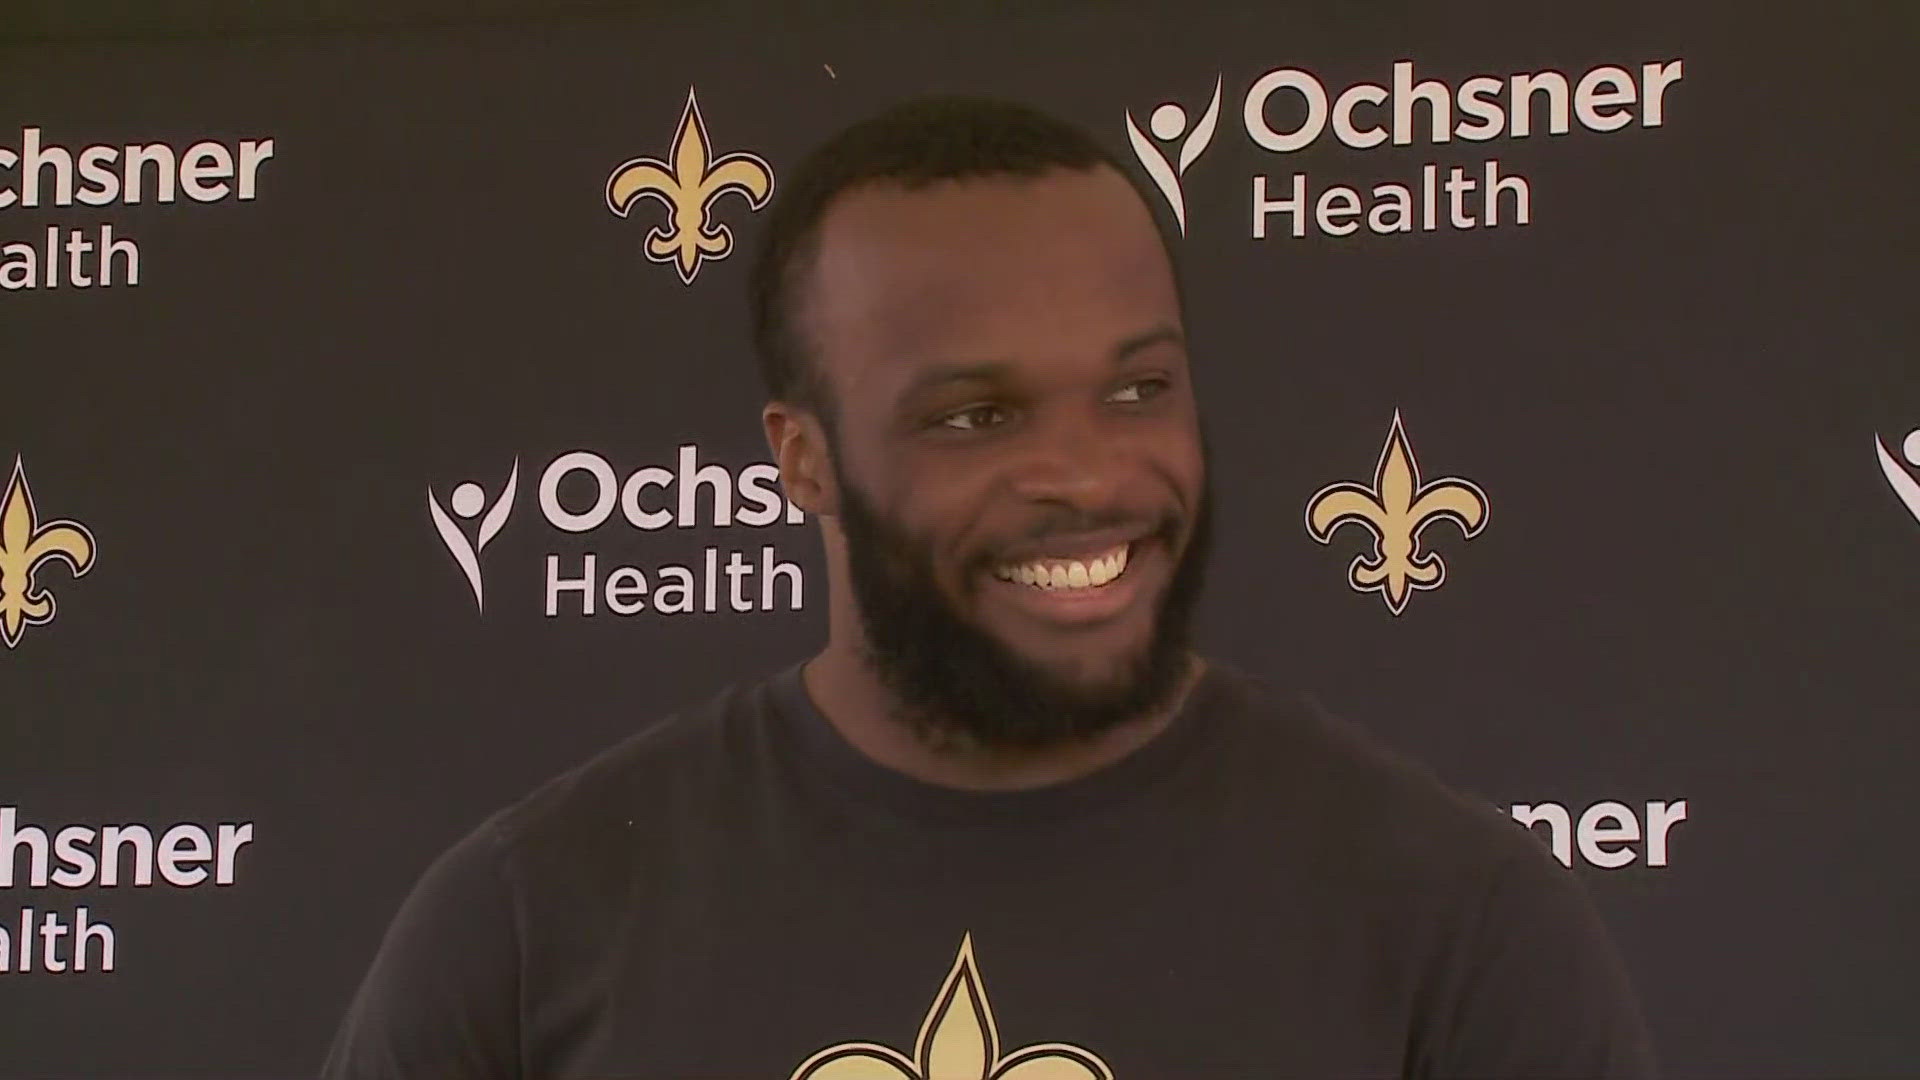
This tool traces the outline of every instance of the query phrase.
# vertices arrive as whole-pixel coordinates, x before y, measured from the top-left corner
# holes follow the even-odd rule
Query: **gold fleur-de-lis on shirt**
[[[788,1080],[1113,1080],[1109,1067],[1096,1055],[1081,1047],[1060,1043],[1033,1044],[1002,1055],[996,1023],[974,962],[969,933],[919,1030],[911,1057],[883,1044],[853,1041],[829,1047],[811,1056],[794,1071]]]
[[[93,565],[95,542],[87,527],[70,520],[39,522],[21,460],[17,456],[10,480],[0,503],[0,641],[10,649],[18,644],[26,626],[50,623],[56,612],[55,598],[34,580],[40,566],[54,557],[66,562],[75,577],[83,576]]]
[[[772,171],[764,159],[741,151],[710,161],[710,142],[691,87],[671,149],[671,163],[643,156],[623,163],[612,173],[605,193],[611,211],[625,218],[641,198],[656,198],[669,208],[668,227],[650,229],[643,247],[649,259],[658,262],[673,262],[684,284],[691,284],[703,259],[723,259],[733,248],[732,234],[725,225],[708,222],[712,204],[721,195],[732,190],[745,196],[754,212],[765,206],[773,187]]]
[[[1379,591],[1393,615],[1402,613],[1413,590],[1437,589],[1445,580],[1445,564],[1436,552],[1418,553],[1418,536],[1428,525],[1440,520],[1453,520],[1470,539],[1483,529],[1489,509],[1486,496],[1476,484],[1453,476],[1423,484],[1397,409],[1370,488],[1356,483],[1336,483],[1319,490],[1306,505],[1306,522],[1309,533],[1319,542],[1328,543],[1333,532],[1346,523],[1358,524],[1374,534],[1373,556],[1362,552],[1349,566],[1349,582],[1356,591]]]

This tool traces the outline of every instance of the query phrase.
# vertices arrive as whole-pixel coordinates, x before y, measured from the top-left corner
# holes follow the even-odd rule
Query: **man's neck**
[[[1042,748],[1001,748],[978,745],[962,739],[931,741],[917,728],[901,718],[906,710],[852,648],[831,643],[803,667],[803,683],[810,698],[838,733],[862,754],[881,765],[933,785],[969,791],[1007,791],[1046,787],[1090,774],[1120,760],[1152,740],[1166,728],[1205,669],[1205,661],[1191,655],[1178,688],[1162,708],[1087,738]]]

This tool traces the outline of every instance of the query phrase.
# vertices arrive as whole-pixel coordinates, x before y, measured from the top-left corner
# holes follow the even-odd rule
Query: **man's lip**
[[[1085,561],[1099,557],[1123,545],[1136,544],[1154,535],[1156,530],[1138,526],[1057,535],[1041,541],[1013,546],[996,553],[991,565],[998,566],[1020,565],[1035,562],[1068,561]]]

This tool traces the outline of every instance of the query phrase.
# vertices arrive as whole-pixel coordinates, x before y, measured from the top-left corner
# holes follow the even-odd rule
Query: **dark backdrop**
[[[620,162],[667,155],[691,87],[715,153],[757,154],[776,179],[827,132],[900,98],[937,89],[1014,96],[1084,124],[1131,164],[1127,127],[1172,100],[1196,121],[1219,78],[1223,97],[1212,142],[1181,177],[1189,226],[1180,246],[1223,519],[1204,633],[1210,651],[1317,696],[1496,804],[1688,803],[1659,867],[1641,842],[1624,868],[1573,858],[1628,957],[1668,1071],[1678,1077],[1896,1076],[1920,1070],[1913,922],[1920,503],[1905,505],[1872,443],[1912,482],[1900,443],[1920,422],[1913,293],[1911,27],[1898,7],[1436,5],[999,5],[949,17],[861,9],[797,20],[764,5],[556,8],[340,5],[301,13],[27,9],[0,55],[0,146],[19,153],[25,127],[66,148],[274,139],[252,200],[0,208],[0,246],[112,231],[138,245],[140,283],[0,292],[0,469],[20,459],[38,522],[77,521],[98,549],[85,577],[50,559],[30,568],[59,609],[0,650],[0,800],[21,827],[251,823],[231,885],[33,887],[25,848],[0,899],[0,928],[17,937],[20,910],[111,925],[113,971],[11,971],[0,973],[0,1076],[39,1077],[289,1077],[311,1071],[388,918],[426,861],[492,810],[651,718],[807,653],[824,628],[825,575],[811,523],[634,529],[621,518],[575,535],[543,519],[538,487],[549,462],[584,449],[616,471],[677,466],[683,444],[734,480],[765,457],[744,317],[744,267],[761,222],[737,193],[712,204],[741,250],[700,264],[691,284],[641,250],[664,205],[611,213],[603,190]],[[1260,150],[1240,118],[1248,87],[1274,68],[1305,68],[1330,89],[1390,81],[1395,60],[1442,81],[1678,60],[1661,126],[1356,150],[1327,135],[1297,154]],[[1460,477],[1483,491],[1492,513],[1473,539],[1443,521],[1420,534],[1448,577],[1395,612],[1344,576],[1372,539],[1353,527],[1318,545],[1302,522],[1308,499],[1339,480],[1368,484],[1397,410],[1424,478]],[[1417,184],[1426,163],[1479,176],[1489,158],[1529,184],[1530,223],[1383,235],[1250,237],[1250,186]],[[730,612],[724,577],[714,612],[583,615],[575,592],[546,614],[545,574],[617,567],[701,566],[707,550],[796,563],[804,579],[800,610]],[[468,545],[482,526],[455,511],[463,481],[491,508],[517,466],[516,498],[478,558],[483,604],[431,519],[429,491]],[[558,493],[577,512],[593,499],[578,473]]]

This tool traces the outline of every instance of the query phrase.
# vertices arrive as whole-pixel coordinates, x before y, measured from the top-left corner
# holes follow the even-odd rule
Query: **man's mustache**
[[[1004,557],[1009,549],[1029,549],[1055,542],[1074,540],[1093,533],[1118,532],[1149,540],[1162,540],[1171,545],[1181,534],[1187,518],[1178,510],[1166,508],[1154,513],[1121,510],[1092,513],[1073,511],[1053,514],[1037,520],[1017,533],[992,543],[980,561],[984,564],[991,564]]]

